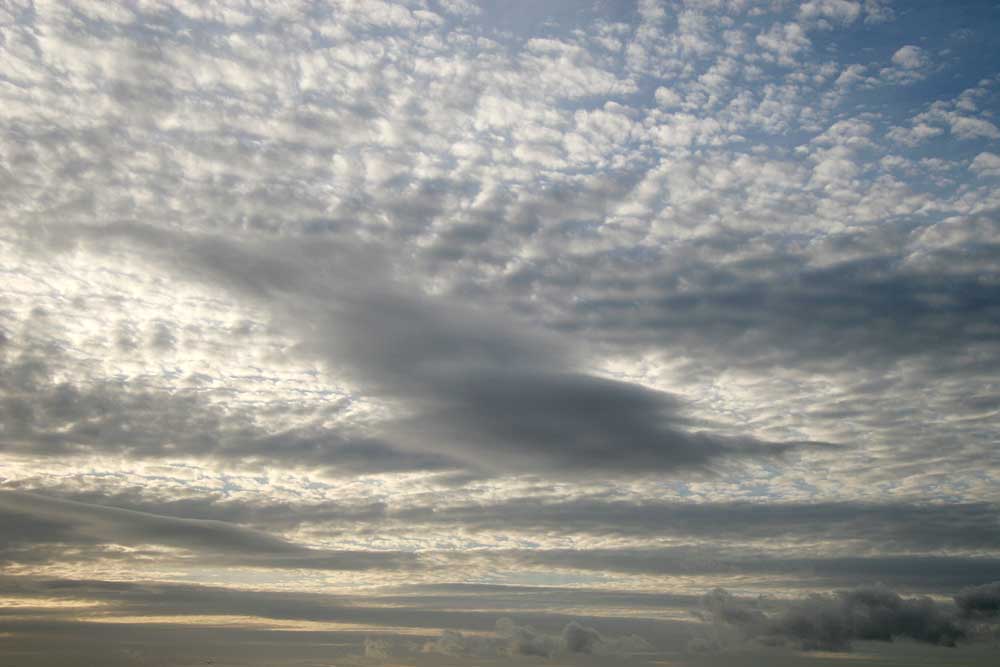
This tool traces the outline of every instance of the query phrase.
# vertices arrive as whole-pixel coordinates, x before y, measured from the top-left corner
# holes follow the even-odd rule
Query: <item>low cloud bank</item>
[[[584,626],[574,621],[567,624],[560,634],[549,634],[527,626],[518,625],[508,617],[497,620],[495,633],[491,636],[468,636],[456,631],[445,630],[438,639],[424,644],[423,652],[459,656],[471,655],[478,656],[494,656],[498,655],[551,657],[564,654],[624,655],[653,651],[652,645],[638,635],[629,635],[618,637],[606,637],[593,628]]]
[[[1000,617],[1000,581],[980,586],[965,588],[955,597],[955,603],[963,617],[968,618],[990,619]]]
[[[980,633],[969,623],[969,619],[990,619],[1000,616],[1000,581],[982,586],[965,589],[955,596],[955,605],[941,604],[927,597],[904,598],[884,586],[865,587],[825,595],[817,594],[781,605],[765,598],[739,598],[722,589],[716,589],[703,596],[697,616],[710,625],[711,631],[692,640],[688,649],[698,652],[723,648],[728,634],[735,628],[743,638],[770,645],[797,644],[804,650],[848,650],[855,640],[892,641],[897,638],[906,638],[930,644],[953,647],[958,642]]]

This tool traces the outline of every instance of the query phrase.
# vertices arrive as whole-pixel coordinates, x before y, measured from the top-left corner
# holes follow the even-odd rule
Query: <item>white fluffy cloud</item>
[[[1000,175],[1000,156],[989,152],[984,152],[979,154],[975,157],[970,165],[971,170],[982,176],[996,176]]]
[[[906,69],[917,69],[924,66],[926,63],[927,56],[921,48],[913,45],[906,45],[897,50],[892,57],[893,64]]]

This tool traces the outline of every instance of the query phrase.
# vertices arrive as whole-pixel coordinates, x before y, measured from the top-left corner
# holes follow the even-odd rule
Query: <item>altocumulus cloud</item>
[[[1000,135],[999,18],[991,4],[850,0],[627,0],[605,3],[450,0],[210,0],[12,0],[0,3],[0,659],[40,666],[129,665],[482,664],[802,663],[802,650],[860,650],[871,661],[989,663],[998,629],[1000,364]]]

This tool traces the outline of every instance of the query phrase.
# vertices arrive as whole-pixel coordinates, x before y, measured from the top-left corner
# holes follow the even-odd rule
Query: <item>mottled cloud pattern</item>
[[[822,665],[850,656],[867,664],[994,664],[1000,629],[1000,390],[1000,51],[994,2],[910,3],[887,0],[508,0],[210,0],[6,0],[0,10],[0,663],[44,666],[317,665]]]

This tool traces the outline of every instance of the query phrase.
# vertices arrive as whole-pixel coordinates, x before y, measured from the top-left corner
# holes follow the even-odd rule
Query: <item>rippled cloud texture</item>
[[[1000,55],[997,3],[869,0],[222,0],[5,0],[0,13],[0,664],[31,666],[313,666],[656,665],[995,664],[1000,646]]]

